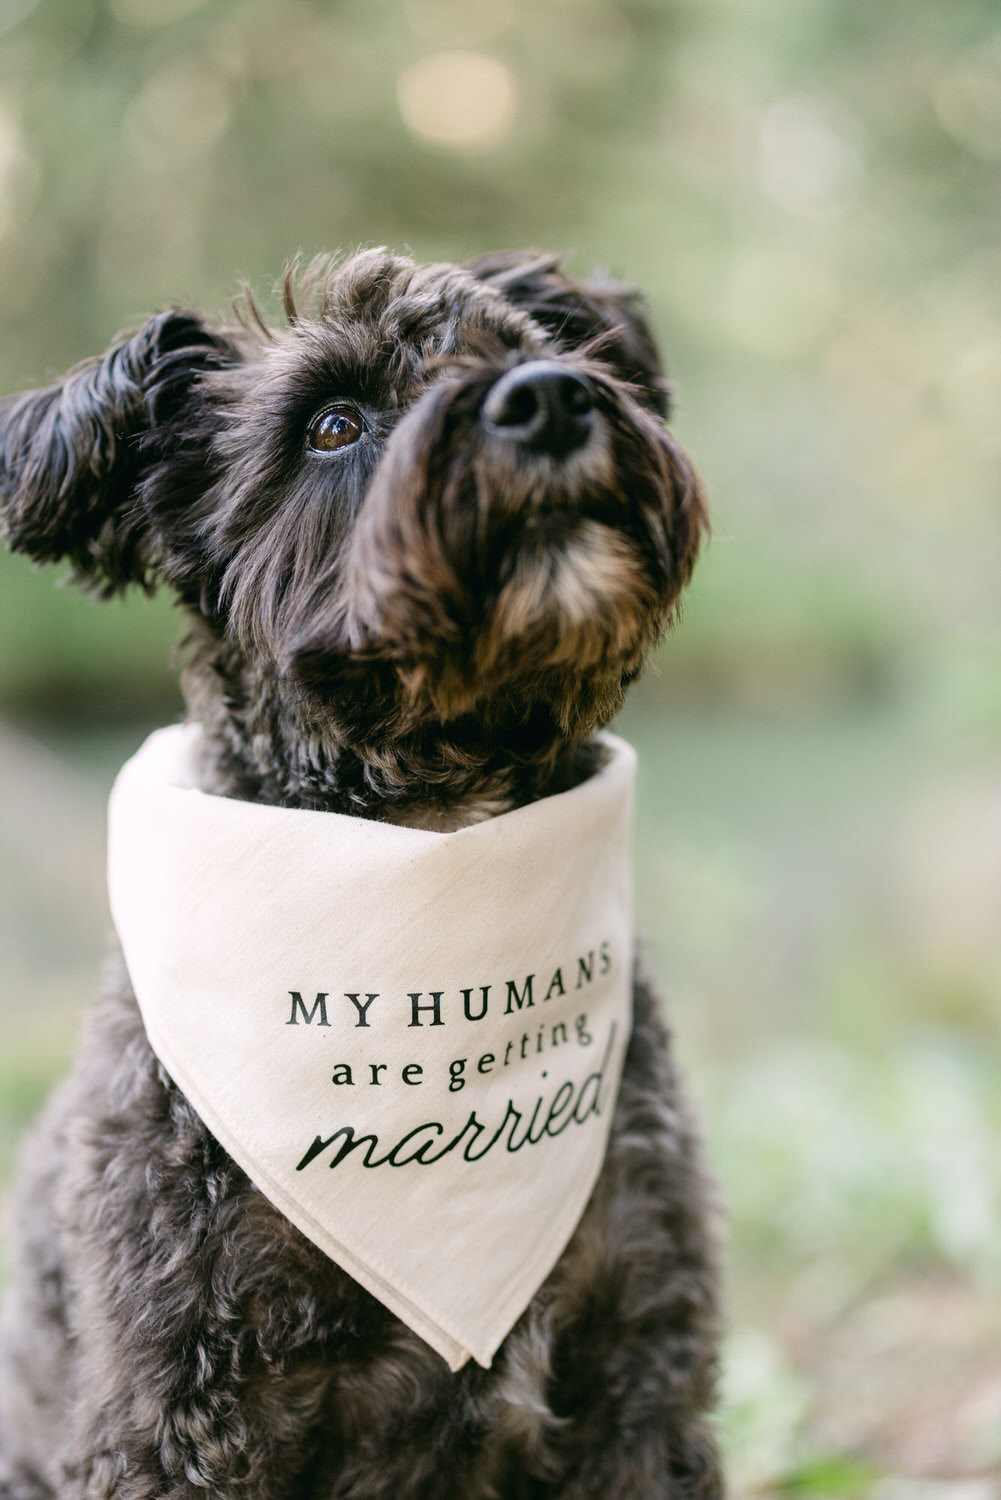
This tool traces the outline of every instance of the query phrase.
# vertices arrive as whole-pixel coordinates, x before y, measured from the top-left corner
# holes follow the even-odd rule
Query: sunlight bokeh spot
[[[829,112],[810,99],[792,98],[774,103],[765,114],[758,143],[757,178],[764,191],[776,202],[790,211],[807,214],[838,211],[861,177],[861,160],[844,124],[831,118]]]
[[[514,117],[517,91],[510,69],[496,59],[481,53],[454,50],[429,54],[408,67],[398,79],[397,93],[401,115],[410,132],[421,140],[456,149],[467,149],[494,144],[506,134]]]
[[[128,110],[128,122],[141,145],[156,152],[196,153],[205,149],[221,135],[229,120],[232,108],[228,80],[219,72],[196,62],[181,61],[166,64],[149,79]]]

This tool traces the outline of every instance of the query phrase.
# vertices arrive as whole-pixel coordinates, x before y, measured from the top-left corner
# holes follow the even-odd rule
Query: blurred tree
[[[580,268],[597,259],[648,289],[680,383],[679,424],[709,477],[718,533],[664,667],[675,686],[774,682],[774,691],[867,692],[909,675],[917,642],[930,680],[962,681],[994,723],[1001,714],[995,674],[958,667],[957,645],[996,640],[998,403],[1001,398],[1001,196],[1001,29],[992,0],[820,1],[792,8],[775,0],[552,0],[405,0],[391,7],[347,0],[5,0],[0,20],[0,380],[7,390],[52,378],[155,306],[183,300],[222,312],[241,275],[267,290],[290,253],[386,241],[423,257],[459,257],[507,243],[571,248]],[[0,702],[83,708],[166,698],[165,645],[176,629],[167,604],[129,603],[104,616],[6,558],[0,564]]]

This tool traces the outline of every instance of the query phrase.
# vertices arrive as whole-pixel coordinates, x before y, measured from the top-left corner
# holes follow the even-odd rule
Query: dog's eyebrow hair
[[[298,406],[309,409],[313,403],[339,395],[378,405],[392,404],[393,379],[384,354],[376,349],[373,342],[373,357],[370,363],[351,351],[342,351],[334,347],[314,347],[294,352],[292,362],[283,361],[273,371],[270,377],[276,387],[282,387],[289,391]],[[401,370],[399,376],[409,381],[411,370]]]

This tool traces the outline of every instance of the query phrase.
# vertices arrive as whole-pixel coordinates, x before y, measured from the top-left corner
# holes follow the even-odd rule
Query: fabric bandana
[[[624,741],[603,734],[604,765],[578,787],[454,832],[437,833],[338,814],[258,805],[204,793],[195,786],[200,729],[191,725],[156,731],[119,773],[108,812],[110,906],[152,1049],[206,1124],[264,1195],[304,1234],[458,1369],[471,1356],[485,1366],[556,1262],[581,1217],[602,1165],[630,1027],[631,914],[630,849],[635,753]]]

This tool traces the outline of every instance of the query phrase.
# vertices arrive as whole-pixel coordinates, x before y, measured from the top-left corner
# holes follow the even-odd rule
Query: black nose
[[[503,435],[517,440],[536,451],[562,456],[582,446],[590,434],[593,399],[590,381],[555,361],[537,360],[519,365],[500,378],[489,391],[483,406],[483,418],[486,425]]]

